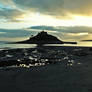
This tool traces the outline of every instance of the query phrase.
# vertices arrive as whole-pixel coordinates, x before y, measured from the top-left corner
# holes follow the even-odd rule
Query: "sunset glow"
[[[26,22],[32,25],[39,25],[40,22],[40,25],[57,26],[67,26],[65,27],[69,26],[67,27],[72,26],[83,26],[92,27],[92,17],[85,16],[71,15],[71,19],[58,19],[54,17],[47,15],[43,15],[39,13],[27,13],[29,14],[25,14],[15,19],[19,20],[24,23]]]
[[[34,35],[43,30],[44,29],[45,31],[58,37],[62,40],[68,40],[75,41],[92,39],[92,1],[90,0],[52,0],[14,0],[0,0],[0,39],[5,40],[7,40],[7,38],[11,38],[13,37],[15,39],[19,38],[20,40],[21,36],[23,38],[30,37],[30,34]],[[6,30],[1,30],[4,29]]]

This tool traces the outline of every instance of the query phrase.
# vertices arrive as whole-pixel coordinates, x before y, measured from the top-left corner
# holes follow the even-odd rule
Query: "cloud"
[[[17,38],[22,37],[30,37],[28,36],[32,35],[30,31],[22,30],[23,29],[19,30],[15,29],[17,30],[11,29],[12,30],[6,29],[0,29],[0,38],[3,37],[7,38],[5,37],[12,38],[19,37]]]
[[[85,26],[77,27],[61,27],[63,26],[59,27],[61,26],[56,27],[50,26],[33,26],[29,28],[31,29],[29,30],[34,30],[32,29],[37,30],[41,30],[45,29],[46,32],[46,29],[48,33],[49,31],[47,30],[50,30],[51,34],[55,35],[55,36],[59,37],[59,39],[67,41],[78,41],[86,39],[92,39],[92,27],[83,27]]]
[[[57,0],[59,1],[55,0],[26,0],[28,1],[22,0],[14,0],[17,6],[20,8],[31,11],[32,12],[39,12],[43,14],[52,15],[50,16],[60,15],[61,17],[61,15],[65,17],[66,15],[64,12],[63,6],[64,2],[63,0]]]
[[[0,5],[2,5],[6,7],[8,7],[15,8],[16,6],[13,0],[0,0]]]
[[[27,1],[23,0],[14,0],[14,1],[17,5],[19,7],[23,9],[32,11],[39,12],[45,14],[46,14],[60,18],[64,17],[69,18],[70,18],[72,17],[68,15],[71,14],[75,14],[87,16],[92,15],[92,1],[90,0],[82,0],[84,1],[80,0],[25,0]]]
[[[6,34],[6,32],[0,32],[0,34]]]
[[[71,37],[75,36],[73,37],[82,36],[86,36],[90,34],[86,33],[66,33],[67,36],[73,36]]]
[[[86,27],[80,27],[79,29],[79,26],[77,31],[77,27],[67,27],[69,28],[65,27],[50,27],[52,26],[46,28],[48,29],[44,31],[46,31],[50,34],[55,36],[62,40],[67,41],[79,41],[83,40],[92,39],[92,28],[89,28],[89,29]],[[3,39],[5,42],[5,38],[7,40],[11,39],[10,38],[14,40],[16,38],[21,38],[19,39],[23,38],[27,38],[26,39],[30,37],[31,35],[35,35],[42,30],[38,29],[40,28],[36,26],[36,29],[28,29],[22,30],[24,29],[17,30],[19,29],[14,30],[14,29],[11,30],[7,29],[9,30],[5,29],[0,29],[0,39]],[[83,31],[80,31],[81,30]],[[7,39],[8,38],[10,39]]]
[[[56,18],[65,19],[70,19],[73,17],[71,16],[72,14],[76,15],[91,16],[92,16],[92,0],[82,0],[84,1],[80,0],[0,0],[0,4],[3,5],[3,10],[1,6],[0,8],[0,18],[1,16],[3,17],[9,21],[11,20],[13,22],[21,22],[15,18],[17,18],[17,17],[22,15],[23,14],[27,14],[25,13],[29,11],[31,14],[32,12],[37,13],[37,12],[39,13],[48,15],[52,16]]]
[[[3,18],[5,21],[6,23],[6,21],[10,22],[8,21],[13,22],[19,22],[19,20],[17,20],[17,17],[22,15],[23,14],[25,13],[21,11],[16,9],[12,9],[2,8],[4,9],[0,10],[0,18]]]
[[[59,32],[64,33],[71,33],[73,36],[73,34],[80,35],[84,35],[92,33],[92,27],[78,26],[71,27],[57,26],[56,27],[50,26],[32,26],[28,28],[30,29],[43,30],[43,29],[46,30],[50,30]],[[79,34],[82,33],[84,34]]]
[[[10,5],[14,3],[13,0],[0,0],[0,4],[1,3],[5,5]]]

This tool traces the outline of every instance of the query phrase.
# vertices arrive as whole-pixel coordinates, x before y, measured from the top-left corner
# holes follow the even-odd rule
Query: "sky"
[[[16,37],[20,37],[19,38],[24,36],[24,34],[21,35],[21,30],[20,32],[20,36],[19,36],[15,33],[19,32],[15,30],[21,29],[19,30],[23,29],[28,28],[32,26],[49,26],[54,28],[48,31],[50,32],[50,33],[56,30],[56,35],[57,33],[59,37],[63,39],[63,36],[66,41],[66,39],[73,40],[81,40],[92,39],[91,36],[92,38],[92,0],[0,0],[0,30],[3,29],[4,29],[4,32],[0,31],[0,37],[1,35],[3,39],[6,35],[5,36],[6,32],[8,32],[8,36],[6,36],[12,37],[12,35],[16,34]],[[5,30],[7,29],[11,29],[14,33],[12,34],[11,32]],[[27,31],[26,30],[27,34],[31,33],[28,31]],[[10,36],[10,32],[11,34],[11,36]],[[30,36],[29,35],[25,35],[28,36]]]
[[[40,25],[57,26],[87,26],[92,27],[92,9],[92,1],[90,0],[25,0],[0,0],[0,27],[8,28],[21,28],[36,25]],[[15,26],[16,24],[17,26],[17,27]]]

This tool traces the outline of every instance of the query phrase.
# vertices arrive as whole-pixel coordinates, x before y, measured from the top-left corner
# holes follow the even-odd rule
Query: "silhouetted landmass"
[[[81,40],[86,42],[87,41],[91,42],[92,40]]]
[[[63,43],[68,44],[78,44],[75,42],[64,42],[60,40],[56,37],[51,35],[46,32],[43,31],[39,33],[35,36],[31,37],[30,38],[30,39],[23,41],[17,42],[15,43],[26,44],[39,44],[37,45],[46,44],[65,44]]]
[[[24,41],[16,42],[17,43],[21,43],[34,44],[63,44],[63,41],[60,41],[57,37],[50,35],[46,32],[43,31],[39,33],[35,36],[29,38],[31,39],[29,39]]]

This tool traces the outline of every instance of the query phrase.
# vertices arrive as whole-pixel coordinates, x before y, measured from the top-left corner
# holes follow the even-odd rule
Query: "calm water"
[[[0,43],[0,47],[1,51],[2,49],[6,49],[17,48],[34,48],[38,45],[34,44],[10,44]],[[78,46],[88,47],[92,47],[92,42],[78,42],[78,44],[50,44],[48,45],[48,44],[44,46]]]
[[[1,43],[0,46],[1,51],[2,49],[6,49],[19,48],[33,48],[37,46],[38,45],[32,44],[9,44]]]

